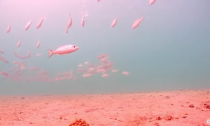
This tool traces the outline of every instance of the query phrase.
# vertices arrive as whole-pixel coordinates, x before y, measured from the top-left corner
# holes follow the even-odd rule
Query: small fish
[[[129,75],[129,72],[125,71],[121,73],[124,75]]]
[[[110,69],[113,65],[114,63],[109,62],[109,63],[103,66],[102,68],[106,70]]]
[[[8,26],[10,27],[8,27],[6,32],[9,33],[11,30],[11,25]]]
[[[57,48],[57,49],[53,51],[54,50],[48,50],[49,54],[48,58],[50,58],[53,54],[62,55],[71,53],[76,51],[80,48],[78,46],[72,45],[64,45]]]
[[[36,29],[40,28],[42,25],[44,20],[46,20],[46,17],[42,18],[41,18],[39,22],[37,24]]]
[[[97,0],[97,2],[100,2],[100,0]]]
[[[105,73],[105,70],[103,69],[99,69],[95,72],[100,73]]]
[[[98,69],[103,69],[103,65],[101,65],[96,68]]]
[[[111,71],[113,72],[115,72],[119,71],[115,69],[113,70]]]
[[[79,63],[78,67],[82,67],[84,65],[80,64]]]
[[[107,54],[101,54],[96,58],[101,59],[102,59],[108,56]]]
[[[149,5],[151,5],[155,3],[157,1],[155,0],[149,0]]]
[[[91,68],[88,70],[88,74],[93,74],[97,72],[93,69],[95,68]]]
[[[30,27],[32,23],[32,20],[30,21],[26,24],[25,28],[26,32]]]
[[[18,44],[17,42],[17,47],[20,47],[21,43],[21,40],[19,40]]]
[[[112,23],[111,25],[112,29],[117,23],[117,18],[115,18]]]
[[[68,33],[68,29],[71,27],[72,23],[72,19],[70,13],[69,16],[69,21],[67,25],[66,32],[67,33]]]
[[[100,59],[100,62],[104,64],[107,64],[108,62],[108,57],[103,57],[105,58]]]
[[[89,71],[91,71],[95,69],[96,68],[91,67],[90,69],[89,67]]]
[[[13,61],[13,64],[18,64],[20,62],[16,61]]]
[[[88,15],[87,12],[87,10],[83,16],[82,15],[81,26],[84,27],[85,23],[85,17],[89,16]]]
[[[40,44],[40,39],[37,43],[36,47],[39,48]]]
[[[0,55],[0,60],[4,62],[5,63],[9,63],[7,59]]]
[[[102,74],[102,76],[103,78],[108,77],[109,77],[109,74]]]
[[[86,65],[90,63],[88,62],[83,63]]]
[[[6,77],[8,77],[8,73],[6,72],[0,72],[0,74]]]
[[[135,20],[132,26],[132,30],[133,29],[137,28],[143,19],[143,17],[142,17],[139,19]]]
[[[39,53],[39,54],[36,55],[37,57],[43,55]]]
[[[81,22],[81,26],[84,27],[85,23],[85,16],[83,15]]]
[[[15,56],[21,59],[26,59],[30,58],[30,50],[26,56],[21,56],[15,52],[14,53]]]
[[[93,74],[83,74],[83,76],[84,78],[89,77]]]
[[[85,69],[78,69],[78,71],[76,72],[81,73],[85,73],[89,70]]]

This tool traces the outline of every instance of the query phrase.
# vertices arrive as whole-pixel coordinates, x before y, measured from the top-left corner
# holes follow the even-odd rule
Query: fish
[[[110,69],[113,65],[115,63],[110,62],[109,63],[103,66],[102,68],[105,70],[106,70]]]
[[[103,78],[108,77],[109,77],[109,74],[102,74],[102,76]]]
[[[86,65],[90,63],[88,62],[83,63]]]
[[[96,58],[101,59],[102,59],[108,56],[107,54],[101,54]]]
[[[112,72],[117,72],[119,70],[113,69]]]
[[[26,32],[30,27],[32,23],[32,20],[31,20],[26,24],[25,29]]]
[[[80,48],[78,46],[72,45],[64,45],[59,47],[55,50],[48,50],[49,54],[48,58],[50,58],[53,54],[62,55],[71,53],[76,51]]]
[[[81,26],[84,27],[85,23],[85,16],[83,15],[81,22]]]
[[[99,69],[95,72],[100,73],[105,73],[105,70],[103,69]]]
[[[13,61],[13,64],[18,64],[20,62],[16,61]]]
[[[36,47],[39,48],[40,44],[40,39],[37,43]]]
[[[117,18],[115,18],[112,23],[111,25],[112,29],[117,23]]]
[[[21,59],[26,59],[30,58],[30,50],[26,56],[21,56],[15,52],[14,53],[15,56]]]
[[[46,20],[46,17],[43,18],[42,17],[38,23],[37,22],[36,29],[37,29],[41,27],[43,23],[44,20]]]
[[[84,65],[80,64],[79,63],[78,67],[82,67]]]
[[[103,69],[103,65],[101,65],[96,68],[98,69]]]
[[[17,44],[17,47],[20,47],[21,43],[21,40],[19,40]]]
[[[8,77],[8,73],[6,72],[0,72],[0,74],[6,77]]]
[[[36,54],[37,57],[43,55],[39,53],[40,54]]]
[[[67,25],[66,32],[67,33],[68,33],[68,29],[72,26],[72,19],[70,13],[69,15],[69,21]]]
[[[103,57],[105,58],[100,59],[100,62],[104,64],[107,64],[108,62],[108,57]]]
[[[81,73],[85,73],[89,70],[85,69],[78,69],[78,71],[76,72]]]
[[[121,73],[124,75],[129,75],[129,72],[125,71]]]
[[[82,15],[81,26],[84,27],[85,23],[85,17],[89,16],[88,15],[87,12],[87,10],[83,16]]]
[[[91,68],[93,67],[89,68],[89,71],[91,71],[95,69],[96,68]]]
[[[142,17],[139,19],[135,20],[132,26],[132,30],[133,29],[137,28],[143,19],[143,17]]]
[[[89,68],[88,73],[89,74],[93,74],[97,72],[93,69],[95,68]]]
[[[11,25],[9,25],[6,32],[9,33],[11,30]]]
[[[83,74],[83,76],[84,78],[89,77],[93,74],[91,74],[87,73],[89,74]]]
[[[0,55],[0,60],[4,62],[5,63],[9,63],[9,61],[7,59]]]
[[[149,0],[149,5],[151,5],[155,3],[157,1],[155,0]]]
[[[100,2],[100,0],[97,0],[97,2]]]

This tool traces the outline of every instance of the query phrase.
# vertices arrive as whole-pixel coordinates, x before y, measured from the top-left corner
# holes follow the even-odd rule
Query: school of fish
[[[31,81],[50,82],[59,81],[67,79],[70,79],[77,80],[77,75],[75,74],[82,74],[82,77],[87,78],[92,76],[95,74],[100,74],[102,78],[106,78],[110,76],[110,73],[115,73],[119,71],[119,70],[113,68],[114,63],[109,60],[109,58],[108,54],[100,54],[96,59],[100,60],[99,64],[92,64],[88,62],[84,62],[84,64],[79,64],[77,70],[72,70],[58,73],[55,77],[50,77],[49,75],[43,68],[31,66],[28,66],[24,63],[20,61],[13,61],[13,63],[11,63],[15,66],[6,71],[1,71],[0,74],[1,75],[8,80],[17,82],[18,81],[24,81],[28,82]],[[58,55],[62,55],[69,54],[75,52],[79,50],[79,47],[75,45],[65,44],[67,45],[62,45],[54,50],[48,49],[49,54],[48,58],[49,58],[55,54]],[[132,29],[136,29],[140,24],[144,18],[140,16],[140,18],[135,20],[131,26]],[[23,56],[20,55],[15,52],[14,51],[14,55],[20,59],[26,59],[30,58],[30,52],[31,54],[30,50],[27,55]],[[66,31],[67,34],[69,30],[73,23],[72,20],[71,14],[69,14],[69,20],[67,24]],[[4,51],[0,49],[0,60],[4,63],[9,63],[9,62],[6,58],[2,56],[4,53]],[[42,17],[38,23],[36,25],[36,29],[37,29],[41,28],[46,17]],[[84,27],[85,25],[85,19],[88,15],[87,10],[83,15],[81,21],[81,26]],[[25,31],[29,30],[30,27],[33,22],[31,19],[25,26]],[[111,28],[115,27],[117,23],[117,16],[111,23]],[[5,33],[10,33],[12,30],[12,25],[10,24],[7,29]],[[153,5],[156,1],[157,0],[149,0],[149,5]],[[20,48],[22,41],[22,39],[20,39],[17,44],[17,47]],[[42,42],[39,39],[36,46],[37,50]],[[124,75],[129,75],[130,73],[126,71],[122,71],[121,74]],[[37,57],[43,55],[39,53],[39,54],[36,55]],[[28,71],[26,75],[24,75],[24,71]],[[97,0],[98,3],[101,0]]]

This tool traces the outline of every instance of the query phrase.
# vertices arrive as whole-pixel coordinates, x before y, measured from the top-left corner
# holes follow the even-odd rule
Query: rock
[[[81,119],[77,119],[68,126],[89,126],[89,125],[85,120]]]
[[[157,120],[161,120],[162,119],[159,115],[156,119]]]
[[[177,116],[173,117],[176,119],[179,119],[179,117]]]
[[[183,118],[187,118],[187,116],[185,115],[183,116],[181,117]]]
[[[190,108],[194,108],[194,105],[192,104],[189,105]]]
[[[169,96],[164,97],[167,99],[168,99],[172,98]]]
[[[155,126],[159,126],[161,125],[157,122],[155,122],[154,124]]]
[[[174,118],[170,115],[166,115],[165,117],[164,115],[164,119],[168,121],[173,119]]]
[[[208,109],[210,109],[210,101],[207,101],[203,102],[203,108]]]

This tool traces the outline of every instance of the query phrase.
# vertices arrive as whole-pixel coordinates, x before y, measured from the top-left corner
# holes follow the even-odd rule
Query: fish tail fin
[[[48,58],[49,58],[53,55],[53,51],[52,50],[48,50],[49,54]]]

